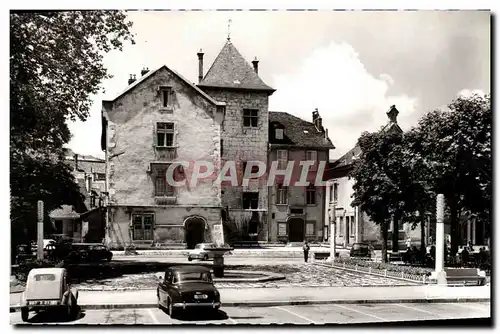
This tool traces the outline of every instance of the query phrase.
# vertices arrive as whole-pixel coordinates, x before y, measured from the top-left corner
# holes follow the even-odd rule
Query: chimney
[[[141,71],[141,76],[143,76],[149,72],[149,69],[147,67],[143,67],[143,69]]]
[[[391,109],[385,114],[387,114],[390,121],[391,122],[395,124],[397,124],[397,117],[399,113],[400,112],[396,109],[395,105],[393,105],[389,108]]]
[[[75,172],[78,171],[78,154],[74,154],[75,170]]]
[[[328,139],[328,129],[325,129],[325,139]]]
[[[312,113],[312,115],[313,123],[316,124],[316,120],[319,116],[318,108],[316,108]]]
[[[258,74],[258,66],[259,60],[258,62],[257,57],[255,57],[255,58],[252,62],[255,73]]]
[[[130,85],[134,82],[136,81],[136,75],[134,74],[130,74],[130,76],[128,80],[128,85]]]
[[[317,107],[313,112],[313,122],[316,127],[318,131],[323,132],[324,130],[322,126],[322,119],[319,114],[318,109]]]
[[[197,54],[199,62],[199,76],[198,74],[199,84],[202,81],[203,77],[203,58],[204,54],[202,50],[201,48]]]

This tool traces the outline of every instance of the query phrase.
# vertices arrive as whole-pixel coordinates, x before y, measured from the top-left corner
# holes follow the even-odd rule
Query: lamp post
[[[335,260],[336,246],[335,242],[336,236],[335,234],[336,230],[336,214],[335,214],[337,202],[334,200],[331,205],[330,227],[330,258],[332,263],[332,265]]]

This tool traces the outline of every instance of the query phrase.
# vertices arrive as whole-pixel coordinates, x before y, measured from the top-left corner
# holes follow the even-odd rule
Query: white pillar
[[[440,286],[442,284],[446,285],[446,275],[444,271],[444,248],[445,244],[444,227],[444,194],[438,194],[437,199],[436,208],[437,206],[436,237],[436,247],[435,271],[437,278],[437,282]]]
[[[330,208],[331,210],[330,200],[331,202],[330,193],[332,185],[331,182],[328,182],[326,187],[325,188],[326,193],[325,194],[325,209],[324,222],[323,231],[325,230],[324,227],[330,227],[331,222],[331,218],[330,218],[332,214]],[[331,238],[331,229],[330,232],[327,238]],[[326,237],[327,236],[323,235],[323,240],[326,241]]]
[[[477,219],[473,218],[471,226],[472,244],[475,245],[476,243],[476,220]]]
[[[355,228],[355,242],[358,243],[360,242],[360,228],[359,223],[360,225],[359,215],[359,211],[357,205],[354,209],[354,218],[355,224],[354,222]]]
[[[470,219],[467,220],[466,231],[466,239],[465,243],[467,246],[470,239],[471,241],[471,223]]]
[[[37,227],[37,259],[39,260],[43,260],[43,246],[44,228],[43,224],[44,216],[44,205],[43,201],[38,201],[37,206],[37,214],[38,218]]]

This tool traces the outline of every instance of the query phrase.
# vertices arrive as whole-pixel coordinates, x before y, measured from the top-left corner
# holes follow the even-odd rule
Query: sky
[[[198,76],[198,59],[196,54],[201,48],[205,54],[204,58],[205,74],[225,43],[229,30],[232,43],[250,63],[256,56],[259,61],[259,74],[265,83],[277,90],[269,99],[269,110],[287,112],[312,122],[312,111],[317,107],[336,150],[331,151],[331,158],[338,158],[352,148],[363,131],[375,131],[388,122],[386,113],[393,104],[399,111],[398,123],[405,130],[415,125],[424,113],[439,108],[443,108],[459,95],[474,92],[489,93],[491,80],[490,13],[473,11],[433,11],[395,12],[352,11],[286,12],[282,11],[252,12],[230,12],[200,11],[196,12],[128,12],[128,17],[133,23],[132,31],[136,34],[136,45],[125,45],[123,52],[113,51],[105,56],[104,65],[114,77],[101,83],[106,92],[92,97],[93,105],[90,116],[86,122],[69,122],[73,137],[68,146],[76,153],[105,157],[100,147],[101,119],[101,100],[114,98],[127,87],[128,74],[136,74],[139,78],[142,67],[154,69],[166,64],[195,84]]]

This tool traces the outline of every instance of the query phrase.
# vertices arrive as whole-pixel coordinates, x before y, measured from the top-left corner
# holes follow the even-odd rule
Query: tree
[[[459,97],[448,106],[448,110],[437,110],[424,115],[419,122],[416,130],[420,151],[425,162],[429,187],[436,193],[444,193],[450,217],[451,231],[451,251],[454,255],[458,249],[459,234],[458,223],[462,212],[466,210],[490,222],[491,218],[491,171],[492,167],[491,152],[491,129],[492,121],[491,104],[489,95],[482,96],[475,94],[468,97]]]
[[[66,120],[86,120],[92,103],[90,97],[100,90],[100,81],[110,77],[102,63],[103,54],[114,49],[121,50],[124,41],[133,41],[133,36],[129,30],[132,24],[127,21],[124,13],[117,11],[60,11],[56,12],[10,12],[10,149],[11,171],[11,219],[14,223],[31,224],[38,200],[44,200],[47,212],[64,204],[74,204],[79,201],[78,190],[69,167],[64,164],[64,145],[69,142],[71,136]],[[13,231],[23,229],[13,225]]]
[[[407,177],[405,172],[400,164],[402,151],[402,136],[400,133],[379,131],[375,133],[363,133],[358,140],[358,144],[362,150],[359,159],[354,163],[354,167],[349,176],[354,179],[353,194],[354,199],[351,205],[357,206],[370,217],[373,222],[380,226],[381,234],[383,240],[382,247],[382,260],[387,263],[387,249],[388,227],[393,217],[400,217],[403,210],[404,204],[402,200],[404,195],[404,190],[401,185]]]

